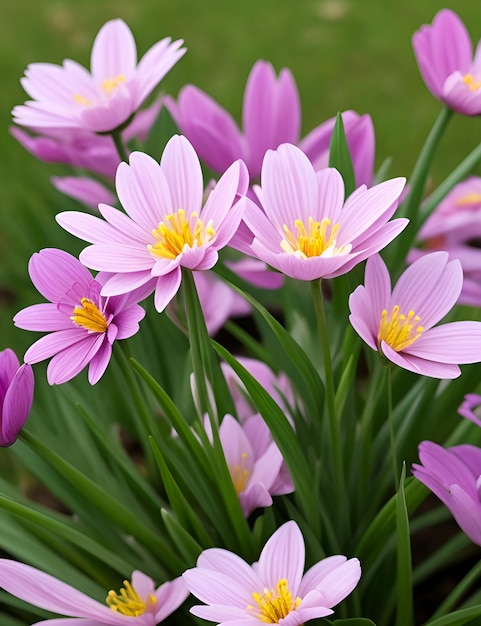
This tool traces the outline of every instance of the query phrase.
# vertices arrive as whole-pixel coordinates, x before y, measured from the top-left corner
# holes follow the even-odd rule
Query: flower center
[[[101,85],[102,90],[108,95],[106,96],[111,96],[116,87],[120,84],[125,82],[125,75],[121,74],[118,76],[104,80]],[[85,106],[92,106],[92,101],[85,97],[80,94],[74,94],[73,99],[79,104]]]
[[[237,494],[239,494],[245,490],[248,482],[249,476],[249,471],[246,465],[248,455],[245,451],[241,456],[241,463],[238,465],[230,466],[229,469],[234,485]]]
[[[344,247],[336,248],[336,239],[339,227],[337,223],[331,227],[331,222],[328,218],[324,218],[319,222],[309,216],[307,226],[299,219],[295,220],[294,224],[297,232],[296,236],[284,223],[283,229],[286,237],[281,241],[281,248],[286,252],[297,256],[304,259],[311,257],[324,255],[331,256],[342,252]]]
[[[148,244],[147,249],[156,257],[172,259],[176,258],[183,250],[185,245],[191,248],[202,245],[210,241],[215,234],[215,230],[212,226],[212,221],[209,221],[206,226],[194,211],[187,220],[183,209],[179,209],[177,212],[167,215],[164,222],[160,222],[158,227],[151,232],[157,241],[155,244]]]
[[[481,81],[475,79],[472,75],[473,74],[466,74],[463,78],[463,82],[467,85],[470,90],[474,92],[481,88]]]
[[[150,594],[145,601],[137,593],[128,580],[123,581],[124,586],[118,594],[113,590],[109,590],[106,600],[108,607],[113,611],[127,616],[136,617],[145,613],[146,611],[157,603],[157,599],[154,595]]]
[[[73,313],[70,318],[74,323],[76,325],[86,329],[90,332],[94,332],[103,333],[107,331],[108,325],[105,317],[94,303],[88,298],[83,297],[80,302],[81,306],[77,306],[73,309]]]
[[[288,615],[291,611],[296,609],[301,604],[302,599],[297,597],[293,601],[291,592],[289,591],[287,579],[283,578],[278,581],[274,589],[264,589],[262,594],[257,592],[252,593],[252,597],[257,604],[257,609],[252,605],[247,606],[247,610],[255,611],[255,617],[261,621],[267,623],[277,623]]]
[[[386,308],[382,312],[380,325],[378,335],[378,343],[385,342],[394,350],[398,352],[403,350],[409,346],[420,337],[425,327],[418,325],[420,317],[415,315],[414,311],[410,310],[407,315],[400,314],[400,306],[395,304],[389,317]]]
[[[472,204],[481,204],[481,193],[471,192],[473,193],[467,194],[468,195],[462,197],[455,202],[456,206],[460,206]]]

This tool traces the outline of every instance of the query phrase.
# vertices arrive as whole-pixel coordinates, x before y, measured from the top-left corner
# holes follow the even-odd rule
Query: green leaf
[[[180,553],[184,558],[186,562],[186,567],[194,567],[197,558],[202,551],[202,547],[192,538],[191,534],[182,527],[175,518],[173,514],[165,509],[161,509],[161,514],[166,528],[169,534]]]
[[[376,626],[372,620],[366,618],[362,618],[356,617],[358,618],[349,618],[336,620],[332,622],[332,626]]]
[[[341,113],[337,112],[336,121],[331,138],[329,150],[329,166],[337,169],[340,173],[344,181],[345,191],[345,198],[349,197],[356,187],[354,173],[351,156],[348,147]]]
[[[411,550],[409,520],[405,497],[404,487],[405,479],[406,467],[404,462],[401,475],[399,487],[396,497],[396,518],[397,572],[396,591],[397,595],[396,610],[396,626],[410,626],[413,622],[412,571]]]
[[[467,608],[457,611],[436,619],[426,622],[424,626],[462,626],[468,623],[472,620],[481,616],[481,604],[476,606]]]

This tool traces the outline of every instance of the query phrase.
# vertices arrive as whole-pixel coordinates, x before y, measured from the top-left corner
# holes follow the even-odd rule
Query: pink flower
[[[74,61],[65,60],[62,66],[46,63],[29,64],[21,84],[32,99],[13,109],[15,123],[37,129],[84,129],[94,132],[110,132],[127,123],[161,80],[185,52],[181,39],[172,43],[170,38],[164,38],[152,47],[137,64],[137,55],[135,41],[129,28],[121,19],[108,21],[101,29],[94,42],[91,55],[91,73]]]
[[[459,261],[448,262],[448,253],[437,252],[422,257],[404,271],[391,293],[391,283],[388,271],[380,256],[376,255],[368,259],[365,272],[365,285],[357,288],[350,296],[349,303],[351,312],[350,321],[356,331],[369,346],[397,365],[413,372],[437,378],[456,378],[461,374],[458,364],[479,362],[481,358],[481,323],[472,321],[453,322],[433,328],[435,324],[443,318],[455,304],[461,290],[463,278]]]
[[[55,188],[66,195],[71,197],[92,209],[97,209],[98,205],[102,203],[115,203],[116,197],[102,183],[90,178],[71,176],[65,177],[52,177],[51,182]]]
[[[428,487],[450,510],[459,526],[474,543],[481,545],[481,480],[481,449],[471,445],[462,445],[445,449],[437,444],[429,441],[423,441],[419,447],[419,457],[422,465],[414,464],[412,470],[415,477]]]
[[[9,559],[0,559],[0,586],[9,593],[37,607],[68,617],[63,619],[47,619],[35,624],[71,626],[124,626],[135,622],[137,626],[156,626],[181,605],[188,595],[184,581],[179,577],[156,588],[152,579],[143,573],[137,570],[132,573],[132,581],[124,581],[124,587],[118,592],[110,590],[106,598],[106,604],[102,604],[60,580],[33,567]]]
[[[292,73],[284,67],[277,78],[273,65],[260,59],[254,65],[249,75],[244,93],[243,110],[243,131],[241,131],[231,115],[204,92],[192,85],[187,85],[180,91],[177,103],[167,99],[166,104],[171,111],[180,130],[191,142],[202,160],[215,172],[223,172],[235,159],[241,159],[246,163],[251,179],[257,179],[260,175],[263,158],[268,149],[275,149],[283,143],[298,144],[300,131],[301,116],[299,95]],[[374,133],[370,117],[347,111],[342,116],[356,176],[356,183],[371,185],[374,160]],[[299,147],[304,150],[317,169],[327,166],[329,145],[336,118],[332,118],[315,129],[300,142]]]
[[[101,285],[77,259],[66,252],[55,249],[44,249],[32,256],[29,263],[29,271],[31,279],[37,289],[49,302],[31,306],[19,312],[14,318],[15,325],[26,330],[50,332],[29,347],[24,358],[27,363],[34,363],[51,358],[46,372],[49,384],[61,384],[76,376],[85,366],[89,365],[88,380],[94,385],[102,376],[109,362],[114,341],[127,338],[136,333],[145,312],[137,303],[145,294],[135,293],[129,296],[105,297],[100,295]]]
[[[265,389],[269,394],[282,409],[287,412],[289,408],[286,404],[294,406],[294,395],[289,378],[283,373],[276,375],[264,362],[251,358],[237,356],[237,360]],[[246,387],[228,363],[222,362],[221,367],[232,397],[235,407],[237,416],[241,423],[245,423],[246,419],[255,413],[255,407],[249,403]]]
[[[469,394],[466,394],[463,402],[458,409],[458,413],[462,416],[471,421],[476,425],[481,427],[481,420],[478,416],[481,405],[481,395],[473,393]]]
[[[273,440],[269,430],[262,418],[258,413],[247,418],[242,425],[232,415],[225,415],[219,427],[219,436],[229,471],[243,511],[247,518],[254,509],[261,507],[272,506],[272,495],[285,495],[294,491],[292,480],[278,448]],[[212,433],[208,418],[204,423],[208,435],[212,438]]]
[[[203,189],[202,172],[198,158],[190,143],[183,136],[173,136],[166,146],[160,164],[146,154],[135,152],[131,154],[129,164],[121,163],[117,171],[116,188],[121,203],[128,215],[108,205],[99,205],[99,211],[105,220],[79,212],[60,213],[56,220],[68,231],[92,244],[81,253],[80,260],[89,267],[111,274],[103,286],[101,295],[110,296],[126,293],[143,286],[155,292],[155,305],[159,313],[167,306],[180,288],[182,266],[191,270],[207,270],[214,266],[218,258],[218,250],[225,246],[233,236],[241,220],[244,204],[242,199],[235,203],[237,194],[243,195],[248,187],[245,167],[242,162],[235,162],[221,178],[203,206]]]
[[[255,239],[242,250],[262,260],[286,275],[299,280],[310,280],[335,277],[345,273],[360,262],[386,246],[408,224],[406,219],[388,220],[392,217],[406,180],[402,178],[390,180],[368,189],[364,186],[359,187],[344,204],[344,186],[342,178],[337,170],[329,168],[316,172],[308,159],[300,149],[292,145],[284,144],[275,151],[267,151],[262,168],[261,187],[255,188],[263,210],[250,201],[243,218]]]
[[[27,364],[20,365],[15,353],[10,349],[0,350],[0,446],[4,447],[12,445],[16,440],[29,415],[33,401],[34,387],[34,378],[31,366]]]
[[[421,74],[428,88],[435,97],[457,112],[468,115],[477,115],[481,113],[481,49],[478,44],[473,60],[473,53],[471,40],[465,26],[459,17],[453,12],[447,9],[443,9],[435,16],[432,25],[424,25],[414,35],[412,41],[415,54]]]
[[[183,575],[190,592],[208,606],[193,606],[191,612],[198,617],[227,626],[269,623],[279,623],[285,626],[299,626],[307,621],[333,614],[332,608],[344,599],[356,587],[361,575],[360,563],[356,558],[348,559],[340,555],[332,556],[322,560],[308,570],[304,575],[305,549],[303,538],[299,528],[294,521],[289,521],[280,527],[267,542],[260,555],[259,561],[250,566],[238,556],[224,549],[215,548],[204,550],[198,559],[196,568],[187,570]]]
[[[464,278],[462,290],[458,302],[460,304],[481,306],[481,251],[476,243],[481,237],[481,177],[472,176],[455,186],[427,219],[421,228],[418,235],[418,242],[422,248],[412,249],[408,257],[408,262],[412,262],[424,254],[436,250],[444,250],[448,252],[450,259],[459,259],[462,266]]]

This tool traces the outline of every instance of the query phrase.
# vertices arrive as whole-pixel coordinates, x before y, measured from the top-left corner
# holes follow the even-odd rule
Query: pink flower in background
[[[261,187],[254,187],[263,210],[250,201],[242,218],[255,238],[243,251],[263,261],[286,275],[299,280],[312,280],[322,278],[333,278],[347,272],[353,267],[390,243],[408,223],[406,219],[391,220],[406,179],[400,178],[387,181],[368,189],[364,186],[359,187],[344,203],[344,185],[340,173],[332,167],[316,172],[308,159],[300,149],[290,144],[283,144],[275,151],[267,151],[262,168]]]
[[[259,561],[251,566],[238,556],[224,549],[214,548],[204,550],[197,560],[197,566],[186,571],[183,575],[190,592],[205,604],[192,607],[191,612],[198,617],[215,622],[222,626],[236,625],[253,626],[260,623],[279,623],[285,626],[299,626],[307,621],[333,614],[332,608],[344,599],[356,587],[361,575],[359,560],[355,558],[347,560],[345,556],[337,555],[321,560],[304,574],[305,552],[304,540],[297,524],[292,520],[281,526],[269,539],[260,554]]]
[[[425,221],[418,234],[418,248],[412,249],[408,257],[408,262],[412,262],[421,256],[435,250],[444,250],[448,252],[450,260],[457,259],[461,262],[464,278],[463,285],[458,303],[476,306],[481,306],[481,250],[478,243],[481,238],[481,177],[472,176],[453,188]]]
[[[349,297],[350,322],[358,334],[372,349],[377,350],[390,361],[403,368],[416,373],[437,378],[456,378],[461,374],[458,364],[481,362],[481,323],[473,321],[452,322],[433,328],[451,309],[457,301],[463,282],[461,264],[457,260],[448,262],[448,254],[444,252],[435,252],[420,258],[405,270],[392,291],[389,271],[379,255],[367,259],[365,274],[365,285],[357,288]]]
[[[231,115],[204,92],[192,85],[187,85],[179,92],[177,104],[170,99],[166,102],[181,132],[191,141],[199,156],[213,171],[221,173],[234,161],[240,158],[246,163],[251,179],[257,179],[260,175],[263,158],[268,149],[275,149],[283,143],[299,144],[318,170],[327,166],[329,145],[335,121],[335,117],[320,125],[299,142],[301,116],[299,95],[293,76],[287,68],[283,68],[277,77],[274,68],[270,63],[260,60],[255,63],[249,75],[244,94],[242,118],[243,126],[242,132]],[[374,133],[370,117],[347,111],[342,114],[348,145],[351,152],[357,184],[371,184],[374,161]]]
[[[424,25],[413,36],[412,42],[417,62],[422,76],[428,88],[435,97],[457,112],[468,115],[481,115],[481,49],[478,44],[473,60],[473,50],[469,33],[460,18],[452,11],[448,9],[443,9],[435,16],[432,25]]]
[[[156,588],[152,579],[138,570],[133,572],[131,581],[124,580],[124,587],[118,592],[110,590],[106,598],[106,604],[102,604],[69,585],[52,576],[26,564],[6,559],[0,559],[0,586],[12,595],[42,609],[68,617],[63,619],[47,619],[36,624],[74,626],[83,624],[91,626],[123,626],[134,623],[138,626],[156,626],[180,606],[188,595],[185,583],[181,577],[165,583]]]
[[[473,393],[465,395],[463,402],[458,409],[458,413],[462,416],[476,424],[476,425],[481,427],[481,420],[479,416],[478,418],[479,410],[481,407],[481,395]]]
[[[32,406],[34,391],[34,376],[31,366],[27,364],[20,365],[18,359],[13,351],[8,348],[0,352],[0,446],[4,447],[12,445],[16,440],[29,415]]]
[[[481,546],[481,485],[480,481],[481,473],[481,449],[471,445],[464,445],[456,446],[446,449],[435,443],[428,441],[423,441],[419,447],[419,457],[422,465],[414,464],[412,470],[414,476],[429,488],[450,510],[459,526],[474,543]]]
[[[100,295],[101,285],[77,259],[66,252],[55,249],[44,249],[32,256],[29,263],[29,271],[31,279],[36,288],[49,302],[30,306],[16,314],[13,324],[27,330],[49,332],[28,349],[24,358],[27,363],[35,363],[51,358],[46,372],[49,384],[61,384],[73,378],[89,364],[88,380],[93,385],[100,379],[109,363],[114,341],[130,337],[139,330],[139,322],[145,315],[145,310],[136,303],[147,295],[135,292],[127,296],[105,297]]]
[[[247,518],[255,508],[272,506],[272,495],[285,495],[294,491],[294,486],[281,454],[262,418],[258,413],[249,417],[242,425],[232,415],[225,415],[219,427],[219,437],[229,471],[244,514]],[[205,418],[204,423],[208,436],[212,441],[212,433],[209,420]]]
[[[101,183],[93,179],[73,176],[67,177],[51,177],[51,182],[56,189],[68,196],[91,208],[96,210],[99,204],[115,204],[116,198],[108,188]]]
[[[239,356],[235,358],[264,388],[280,407],[287,413],[290,407],[285,405],[294,406],[294,393],[289,378],[283,373],[277,375],[263,362],[252,358]],[[252,416],[256,409],[249,401],[247,391],[244,385],[231,366],[224,362],[221,362],[221,367],[232,397],[235,407],[238,419],[244,424],[247,418]]]
[[[75,61],[65,60],[62,66],[46,63],[34,63],[29,65],[21,82],[23,87],[32,99],[12,109],[15,123],[35,129],[83,129],[95,132],[110,132],[127,123],[161,80],[185,52],[181,39],[172,43],[170,38],[164,38],[152,47],[137,64],[136,45],[131,31],[121,19],[115,19],[106,23],[97,34],[91,53],[91,73]]]
[[[99,210],[105,220],[80,212],[66,212],[58,215],[57,220],[66,230],[93,244],[81,252],[80,259],[88,267],[112,274],[102,287],[102,295],[111,296],[129,292],[143,286],[155,292],[155,307],[160,312],[167,306],[180,288],[182,267],[192,270],[207,270],[214,266],[218,258],[218,250],[228,244],[239,225],[244,207],[242,196],[247,188],[247,175],[243,162],[235,162],[221,178],[203,206],[203,184],[201,167],[196,153],[185,137],[173,136],[166,146],[160,164],[149,156],[140,152],[131,153],[129,164],[121,163],[117,171],[116,186],[119,199],[127,214],[107,205],[100,205]]]

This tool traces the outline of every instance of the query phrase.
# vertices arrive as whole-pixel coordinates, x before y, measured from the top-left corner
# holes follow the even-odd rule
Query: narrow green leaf
[[[397,595],[396,610],[396,626],[409,626],[413,624],[412,569],[411,550],[409,520],[404,490],[406,467],[404,462],[398,490],[396,497],[396,534],[397,556],[397,570],[396,591]]]
[[[197,558],[203,549],[192,537],[190,533],[185,530],[178,522],[173,515],[173,514],[165,509],[161,509],[161,514],[166,528],[171,538],[178,550],[185,560],[186,564],[186,568],[194,566]]]
[[[348,198],[355,189],[355,179],[351,156],[348,147],[341,113],[337,112],[335,124],[331,138],[329,150],[329,166],[337,169],[340,173],[344,181],[345,191],[345,198]]]
[[[466,608],[426,622],[424,626],[463,626],[471,622],[473,619],[481,617],[481,604],[476,606]]]

